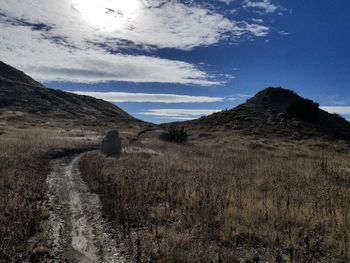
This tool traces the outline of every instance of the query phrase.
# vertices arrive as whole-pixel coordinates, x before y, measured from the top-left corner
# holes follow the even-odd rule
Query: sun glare
[[[71,0],[73,8],[78,11],[84,20],[88,23],[97,28],[101,30],[111,31],[116,30],[121,28],[134,19],[138,16],[139,10],[139,4],[138,0]]]

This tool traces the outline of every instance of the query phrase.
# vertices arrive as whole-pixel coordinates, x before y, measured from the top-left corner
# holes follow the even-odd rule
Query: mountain
[[[101,100],[86,96],[78,95],[58,90],[47,88],[24,73],[0,61],[0,118],[7,121],[13,120],[34,122],[39,121],[57,121],[59,120],[72,122],[78,125],[91,125],[96,126],[101,125],[127,123],[127,124],[142,123],[111,103]]]
[[[259,92],[253,98],[231,110],[225,110],[197,120],[187,122],[183,125],[187,127],[200,127],[209,129],[210,131],[223,130],[227,131],[234,130],[240,131],[247,135],[276,136],[289,137],[299,139],[306,138],[319,137],[331,139],[341,139],[350,140],[350,123],[341,117],[335,114],[331,114],[319,108],[318,104],[310,100],[304,99],[294,92],[287,89],[270,87]]]

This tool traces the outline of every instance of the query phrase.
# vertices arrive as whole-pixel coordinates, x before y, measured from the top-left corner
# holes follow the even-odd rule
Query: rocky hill
[[[96,126],[100,125],[125,123],[130,124],[140,123],[142,122],[134,118],[116,106],[108,102],[90,97],[73,94],[59,90],[51,89],[45,87],[22,72],[0,61],[0,119],[7,121],[15,120],[22,121],[26,120],[34,124],[36,121],[43,122],[49,120],[58,120],[69,121],[79,125],[89,125]]]
[[[350,123],[338,115],[328,113],[319,108],[317,103],[311,101],[303,98],[298,95],[293,91],[281,88],[274,88],[270,87],[261,91],[246,102],[231,110],[225,110],[197,120],[186,122],[184,125],[188,127],[203,127],[211,131],[222,130],[237,130],[249,135],[290,137],[297,139],[317,137],[333,139],[343,139],[350,140]]]

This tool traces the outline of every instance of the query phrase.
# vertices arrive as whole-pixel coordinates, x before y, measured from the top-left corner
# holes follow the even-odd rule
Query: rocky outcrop
[[[119,136],[119,132],[116,130],[112,130],[108,132],[102,141],[101,148],[101,152],[106,155],[111,157],[114,156],[118,156],[121,152],[121,141]]]

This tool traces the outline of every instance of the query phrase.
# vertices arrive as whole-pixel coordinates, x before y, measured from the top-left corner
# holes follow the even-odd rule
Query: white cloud
[[[225,98],[219,97],[198,96],[194,96],[171,94],[160,94],[138,93],[116,92],[98,92],[76,91],[68,91],[76,94],[89,96],[115,103],[119,102],[137,102],[142,103],[146,102],[159,103],[203,103],[220,102],[225,100]]]
[[[259,18],[254,18],[251,20],[255,23],[259,23],[259,24],[264,22],[264,20]]]
[[[132,55],[125,49],[136,48],[140,51],[161,48],[172,48],[184,50],[189,50],[201,46],[209,46],[228,39],[235,40],[246,36],[253,37],[265,37],[269,32],[269,27],[243,21],[236,21],[226,17],[218,11],[209,10],[199,5],[186,5],[176,0],[171,1],[157,0],[91,0],[87,2],[83,0],[62,0],[58,1],[50,0],[1,0],[0,5],[0,56],[2,60],[21,69],[39,80],[46,81],[96,82],[109,81],[152,82],[190,84],[207,86],[219,84],[223,81],[214,80],[210,74],[200,69],[195,64],[149,56]],[[135,8],[130,8],[132,2]]]
[[[33,23],[42,23],[51,27],[44,35],[48,36],[58,36],[63,37],[71,44],[75,46],[85,46],[87,41],[95,43],[106,43],[112,47],[117,48],[124,45],[122,41],[129,41],[136,45],[149,46],[160,48],[174,48],[188,50],[195,47],[216,44],[221,40],[227,38],[227,34],[239,37],[243,34],[255,34],[249,30],[248,22],[230,20],[221,14],[197,5],[186,5],[177,1],[123,0],[91,0],[87,2],[92,9],[96,1],[96,10],[90,10],[86,8],[76,8],[86,6],[85,0],[34,0],[30,1],[20,0],[3,0],[0,4],[1,13],[16,19],[23,20]],[[106,10],[120,7],[121,12],[129,5],[128,1],[134,2],[138,7],[136,13],[127,22],[115,16],[110,17]],[[109,23],[107,27],[100,23],[99,20]],[[92,24],[90,19],[97,22]],[[97,4],[101,1],[105,5]]]
[[[235,95],[228,96],[226,99],[226,100],[231,101],[236,101],[248,99],[252,97],[253,97],[253,95],[247,94],[233,94]]]
[[[141,115],[157,117],[171,119],[188,119],[186,120],[200,118],[198,117],[209,115],[219,111],[221,110],[209,109],[152,109],[142,112],[140,112]]]
[[[106,92],[84,91],[66,91],[73,93],[81,95],[89,96],[115,103],[126,102],[133,102],[144,103],[144,102],[157,103],[208,103],[230,101],[241,101],[249,98],[253,95],[245,94],[235,94],[225,97],[196,96],[175,94],[144,93],[117,92]]]
[[[267,36],[269,32],[269,28],[265,26],[257,24],[246,24],[245,29],[250,32],[254,35],[259,37],[263,37]]]
[[[234,1],[235,0],[219,0],[217,1],[222,2],[226,4],[227,5],[228,5]]]
[[[197,119],[196,117],[159,117],[160,119],[164,119],[172,121],[187,121]]]
[[[228,34],[237,35],[241,35],[241,31],[245,29],[237,25],[235,21],[232,21],[220,14],[211,12],[203,8],[197,7],[190,7],[175,1],[170,1],[165,3],[159,8],[144,8],[142,12],[142,16],[140,16],[132,22],[132,26],[133,30],[123,29],[117,37],[121,37],[137,44],[142,44],[154,46],[161,48],[174,48],[188,50],[200,46],[207,46],[218,43],[222,39]]]
[[[320,108],[330,113],[335,113],[345,115],[350,114],[350,106],[324,106],[320,107]]]
[[[43,81],[64,81],[88,83],[94,82],[113,81],[146,82],[192,84],[205,86],[219,84],[219,81],[211,80],[209,75],[190,63],[147,56],[137,56],[117,54],[110,54],[97,47],[91,47],[83,49],[77,49],[67,46],[59,45],[47,39],[43,39],[40,31],[32,31],[28,26],[18,26],[14,27],[9,25],[0,23],[0,56],[2,60],[22,70],[36,79]]]
[[[247,8],[255,8],[260,9],[267,13],[274,13],[279,7],[271,2],[270,0],[245,0],[244,3],[244,7]]]

